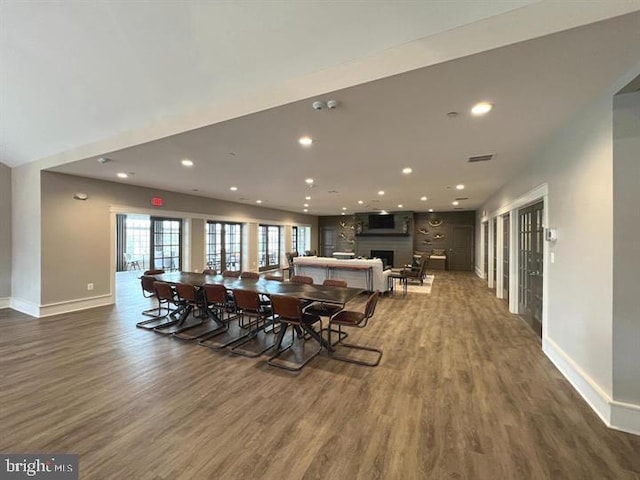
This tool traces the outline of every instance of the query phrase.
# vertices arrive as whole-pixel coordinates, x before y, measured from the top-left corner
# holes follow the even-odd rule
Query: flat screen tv
[[[377,215],[369,215],[368,221],[369,225],[369,229],[391,229],[395,228],[394,215],[386,214],[388,215],[375,214]]]

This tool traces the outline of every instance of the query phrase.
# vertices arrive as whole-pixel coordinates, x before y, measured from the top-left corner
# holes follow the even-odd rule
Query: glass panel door
[[[182,219],[176,219],[155,217],[151,217],[151,263],[154,269],[163,269],[167,271],[176,270],[181,270],[182,236]]]
[[[258,234],[258,244],[259,266],[260,271],[280,268],[280,227],[271,225],[259,225]]]
[[[503,264],[503,299],[508,302],[509,296],[509,255],[510,227],[510,223],[509,214],[503,215],[503,246],[502,244],[503,258],[502,262]]]
[[[242,225],[238,223],[231,223],[215,222],[209,221],[207,224],[207,268],[211,268],[215,269],[219,272],[226,270],[240,270],[242,267]]]
[[[543,258],[543,202],[530,206],[519,211],[519,253],[519,313],[525,321],[531,325],[539,336],[542,332],[542,296]]]

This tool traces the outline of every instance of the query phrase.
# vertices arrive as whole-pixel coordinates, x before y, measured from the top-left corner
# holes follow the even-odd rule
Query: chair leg
[[[268,333],[264,329],[272,324],[272,320],[268,321],[264,318],[256,317],[255,323],[250,321],[247,325],[253,325],[257,326],[254,330],[250,330],[246,339],[241,342],[236,344],[230,351],[235,354],[253,358],[258,357],[268,350],[274,347],[275,341],[269,344],[264,345],[260,334],[262,333],[265,337]],[[258,343],[258,349],[256,350],[244,347],[252,343]],[[260,320],[264,320],[263,326],[260,326]]]
[[[345,343],[339,340],[334,345],[339,345],[350,349],[374,352],[378,354],[376,357],[375,361],[369,362],[349,357],[338,355],[335,353],[335,349],[328,351],[330,357],[342,361],[361,365],[374,367],[379,364],[383,354],[382,350],[370,347],[366,347],[358,345]],[[339,337],[342,332],[340,324],[338,327],[338,331]],[[329,329],[329,344],[330,342],[330,337],[332,329],[330,324]]]

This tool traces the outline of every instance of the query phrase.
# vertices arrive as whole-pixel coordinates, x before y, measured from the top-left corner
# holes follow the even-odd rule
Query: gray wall
[[[41,280],[42,288],[41,301],[43,305],[101,295],[110,293],[112,242],[110,224],[112,215],[109,210],[113,206],[124,206],[134,209],[151,210],[150,199],[157,194],[165,198],[164,208],[154,210],[159,216],[169,212],[184,212],[185,218],[232,218],[238,221],[253,222],[267,221],[296,224],[310,224],[315,233],[317,226],[317,217],[169,192],[42,171],[42,271]],[[196,241],[191,244],[197,251],[190,257],[195,261],[201,257],[202,242]],[[74,200],[73,195],[77,192],[88,193],[89,199],[85,201]],[[87,283],[94,283],[94,291],[87,292]],[[202,222],[196,224],[196,231],[202,232]]]
[[[638,275],[640,268],[640,91],[616,96],[614,100],[614,160],[613,169],[614,201],[613,220],[614,225],[613,264],[613,396],[617,401],[640,404],[640,282]]]
[[[11,239],[12,235],[11,228],[11,197],[12,193],[11,178],[11,169],[0,162],[0,299],[11,297]]]
[[[558,240],[548,247],[555,255],[555,264],[550,264],[545,276],[548,285],[546,337],[543,341],[550,341],[609,396],[612,392],[612,268],[613,244],[612,92],[610,92],[588,106],[556,133],[521,173],[507,184],[481,208],[489,213],[512,202],[534,188],[546,182],[549,186],[548,203],[549,226],[557,228]],[[481,230],[479,225],[476,230],[477,245]]]

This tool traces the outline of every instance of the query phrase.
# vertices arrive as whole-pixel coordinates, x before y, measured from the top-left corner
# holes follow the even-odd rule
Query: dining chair
[[[240,315],[236,314],[235,303],[229,303],[230,293],[223,285],[217,284],[204,284],[202,287],[204,295],[205,303],[208,313],[220,327],[201,337],[198,344],[216,350],[223,349],[249,336],[252,332],[240,326]],[[237,320],[236,327],[232,329],[231,326],[233,320]]]
[[[204,308],[202,297],[199,295],[198,288],[191,284],[183,283],[179,283],[175,285],[175,304],[180,308],[180,318],[176,324],[156,327],[154,331],[158,333],[167,335],[179,333],[185,330],[201,325],[203,322],[203,315],[198,313],[202,312]]]
[[[295,275],[289,280],[291,283],[306,284],[313,284],[313,278],[308,276],[296,275]]]
[[[140,322],[136,324],[137,327],[151,330],[176,324],[181,320],[176,316],[182,312],[181,305],[175,291],[171,285],[165,282],[156,281],[154,277],[148,276],[153,279],[153,287],[160,311],[163,309],[167,311],[164,315]],[[173,306],[177,308],[170,308]]]
[[[335,345],[345,347],[349,349],[369,351],[377,354],[374,361],[366,361],[358,358],[339,355],[331,348],[329,348],[329,355],[333,358],[343,361],[368,366],[378,366],[383,353],[381,349],[352,344],[343,343],[342,330],[343,327],[350,327],[363,328],[367,326],[368,322],[374,315],[380,292],[375,290],[369,297],[367,301],[363,312],[348,310],[342,310],[330,317],[328,329],[328,342],[331,347]],[[337,331],[333,329],[334,325],[338,327],[338,339],[335,344],[331,344],[331,333]]]
[[[218,273],[216,269],[214,269],[206,268],[208,269],[204,269],[202,273],[205,275],[207,275],[216,276]]]
[[[268,342],[265,337],[270,334],[265,332],[265,328],[273,324],[272,312],[271,309],[261,304],[260,295],[257,291],[242,289],[234,289],[233,294],[241,328],[247,328],[249,331],[247,338],[234,346],[231,350],[232,353],[255,358],[274,346],[274,342]],[[254,345],[257,345],[257,349],[249,348]],[[245,322],[245,317],[249,318],[249,322]]]
[[[282,341],[289,326],[308,332],[313,329],[313,325],[321,321],[319,316],[304,312],[300,300],[296,297],[284,295],[277,295],[273,294],[271,298],[274,316],[281,326],[276,343],[276,352],[266,361],[269,365],[292,371],[299,371],[311,360],[321,352],[322,348],[322,344],[318,342],[319,348],[301,361],[291,364],[276,361],[282,354],[293,347],[295,342],[295,335],[292,329],[291,341],[286,347],[282,348]],[[299,345],[304,351],[305,341],[299,340]]]
[[[222,276],[225,278],[239,278],[241,273],[240,271],[230,270],[225,270],[222,272]]]

